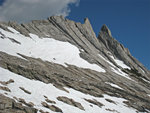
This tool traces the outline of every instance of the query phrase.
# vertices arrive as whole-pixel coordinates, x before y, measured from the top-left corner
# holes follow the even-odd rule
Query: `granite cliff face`
[[[150,112],[150,71],[148,70],[130,54],[129,50],[112,37],[111,32],[106,25],[103,25],[97,38],[87,17],[83,24],[74,22],[61,16],[53,16],[45,20],[35,20],[29,23],[23,24],[18,24],[14,22],[0,22],[0,113],[37,113],[35,112],[43,113],[52,112],[75,113],[109,113],[113,112],[120,113],[124,113],[128,112],[133,113],[146,113]]]

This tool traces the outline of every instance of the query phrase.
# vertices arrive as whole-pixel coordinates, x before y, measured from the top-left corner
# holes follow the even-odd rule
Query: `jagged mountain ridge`
[[[139,62],[134,58],[126,48],[112,37],[110,31],[105,24],[101,29],[98,38],[96,36],[88,19],[86,17],[84,24],[74,22],[65,18],[61,16],[54,16],[49,18],[46,20],[36,20],[26,24],[18,24],[13,22],[5,23],[0,23],[0,37],[1,48],[0,57],[1,61],[0,63],[0,67],[7,69],[12,72],[18,74],[27,78],[41,81],[45,83],[51,83],[58,88],[62,90],[67,90],[63,87],[69,87],[86,94],[89,94],[96,97],[103,97],[105,94],[126,99],[125,104],[139,111],[144,112],[148,112],[150,109],[149,102],[150,104],[150,96],[149,98],[150,90],[150,72]],[[83,106],[82,112],[88,113],[95,112],[93,113],[110,112],[121,112],[116,108],[107,108],[103,111],[94,111],[95,109],[93,107],[93,111],[88,111]],[[35,43],[27,44],[33,40],[28,41],[29,37],[37,42],[41,42],[37,44]],[[46,55],[51,55],[48,58],[43,55],[41,55],[47,52]],[[47,43],[47,44],[52,46],[39,46]],[[61,106],[63,113],[68,113],[65,111],[63,111],[64,106]],[[21,45],[19,47],[13,45],[13,44]],[[3,111],[9,111],[8,109],[3,109]],[[96,103],[94,100],[90,103]],[[5,44],[4,40],[8,39]],[[9,48],[10,52],[5,48]],[[48,54],[50,50],[52,54]],[[53,48],[54,45],[58,48]],[[26,47],[26,50],[21,49]],[[42,52],[37,54],[37,51]],[[18,39],[15,37],[19,35]],[[16,102],[20,100],[15,99]],[[47,47],[49,51],[46,51]],[[76,54],[70,54],[73,53],[78,53]],[[4,45],[2,49],[2,44]],[[7,43],[9,45],[6,47]],[[37,48],[35,50],[32,48]],[[102,109],[104,107],[99,107]],[[32,45],[31,47],[28,45]],[[122,111],[123,113],[126,111]]]

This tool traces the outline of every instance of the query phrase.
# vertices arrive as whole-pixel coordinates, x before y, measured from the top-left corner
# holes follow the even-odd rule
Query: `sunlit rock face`
[[[24,24],[18,24],[14,22],[8,22],[10,23],[2,22],[0,24],[0,112],[5,113],[57,113],[55,112],[64,113],[110,113],[114,112],[119,113],[146,113],[150,112],[150,71],[146,69],[143,65],[132,56],[127,48],[126,48],[115,39],[113,37],[109,28],[105,25],[103,25],[97,38],[87,17],[83,24],[69,20],[61,16],[52,16],[45,20],[33,20],[32,22]]]

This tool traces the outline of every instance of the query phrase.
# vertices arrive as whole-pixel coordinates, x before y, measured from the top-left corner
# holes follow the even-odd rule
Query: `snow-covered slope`
[[[1,34],[3,35],[4,39],[0,38],[0,51],[2,51],[12,55],[20,57],[16,54],[19,53],[28,56],[36,58],[41,58],[41,59],[56,63],[66,66],[66,64],[65,63],[77,66],[83,68],[87,68],[95,70],[101,72],[105,72],[105,70],[95,64],[91,64],[86,61],[79,56],[80,51],[79,50],[77,47],[67,42],[58,41],[54,39],[50,38],[40,38],[36,35],[34,34],[30,34],[30,37],[26,37],[22,35],[17,31],[14,29],[10,27],[7,28],[13,32],[9,32],[2,29],[0,29]]]
[[[86,19],[84,24],[74,22],[59,16],[49,17],[47,20],[37,20],[27,24],[7,23],[0,23],[0,113],[54,113],[58,112],[67,113],[150,113],[150,72],[139,62],[133,57],[127,49],[112,37],[110,31],[106,25],[102,26],[99,36],[97,38],[88,19]]]
[[[24,99],[27,103],[32,102],[34,105],[34,107],[40,110],[46,111],[52,113],[56,113],[45,107],[40,103],[45,102],[45,96],[52,101],[53,101],[57,102],[54,104],[50,103],[50,105],[54,105],[59,106],[63,113],[110,113],[112,110],[112,112],[121,113],[136,113],[136,110],[125,105],[123,102],[127,100],[123,99],[123,98],[112,97],[114,96],[104,95],[105,96],[100,98],[85,94],[70,88],[65,88],[68,92],[58,89],[54,86],[51,84],[46,84],[42,82],[34,80],[31,80],[21,76],[13,73],[5,69],[1,68],[0,69],[0,73],[1,73],[0,77],[1,81],[6,82],[10,80],[14,80],[14,83],[8,84],[7,87],[12,91],[7,93],[6,97],[7,96],[11,98],[16,97],[16,101],[18,101],[18,98]],[[70,98],[81,104],[83,106],[84,110],[82,110],[76,107],[62,102],[56,99],[61,96],[65,96],[64,97]],[[86,99],[95,100],[103,104],[100,108],[99,106],[88,102]],[[32,93],[30,94],[26,93],[22,90],[19,88],[22,87],[26,90],[30,92]],[[0,93],[5,95],[6,91],[0,90]],[[107,101],[107,99],[110,99],[112,102]],[[0,86],[3,86],[1,83]]]

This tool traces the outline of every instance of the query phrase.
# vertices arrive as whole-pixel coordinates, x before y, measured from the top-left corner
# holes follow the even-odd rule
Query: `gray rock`
[[[82,103],[77,102],[72,99],[66,97],[60,96],[56,98],[58,99],[57,100],[61,101],[68,104],[76,107],[82,110],[84,110],[84,107],[80,104]]]
[[[148,75],[150,78],[150,72],[138,61],[132,56],[127,48],[126,48],[115,39],[112,36],[110,31],[106,25],[103,25],[99,34],[98,38],[100,43],[104,44],[108,51],[110,51],[114,57],[119,59],[123,61],[125,64],[133,69],[138,70],[138,72],[142,74],[147,77]],[[109,57],[107,58],[111,59],[109,55],[106,53],[105,52],[106,57]],[[141,69],[144,70],[145,73],[141,72]]]
[[[18,87],[26,93],[29,94],[31,94],[31,92],[22,87]]]
[[[96,105],[101,108],[103,105],[104,107],[104,105],[96,100],[85,99],[86,101],[95,105]]]
[[[26,59],[26,60],[8,54],[0,51],[0,67],[7,69],[11,71],[27,78],[41,81],[45,83],[52,83],[56,87],[64,91],[69,92],[62,87],[70,87],[86,94],[89,94],[98,97],[102,97],[102,94],[107,94],[113,96],[124,98],[128,101],[124,103],[138,110],[139,111],[146,112],[146,109],[150,110],[150,98],[146,95],[150,93],[150,83],[143,80],[144,79],[150,82],[150,71],[148,70],[138,61],[130,54],[129,50],[112,37],[111,32],[106,25],[102,26],[101,30],[97,39],[90,23],[89,19],[86,18],[83,24],[72,21],[67,19],[62,16],[52,16],[45,20],[35,20],[29,23],[18,24],[14,22],[0,22],[0,28],[1,28],[10,32],[7,28],[8,26],[12,27],[24,35],[29,37],[29,32],[38,35],[39,37],[52,38],[62,41],[71,43],[80,49],[83,49],[85,51],[80,51],[80,57],[86,60],[87,62],[99,65],[106,70],[106,73],[102,73],[89,69],[84,69],[68,64],[68,68],[61,65],[33,58],[24,55],[18,54]],[[0,103],[0,112],[7,113],[11,112],[14,113],[18,112],[21,113],[27,112],[32,113],[36,112],[35,108],[32,112],[32,107],[30,106],[27,108],[15,103],[14,105],[16,108],[11,107],[14,100],[7,102],[6,98],[6,102],[8,103],[7,107],[11,110],[5,109],[4,102]],[[99,54],[102,56],[121,70],[128,74],[132,81],[115,73],[111,69],[111,65],[102,58],[97,55]],[[123,61],[125,64],[131,68],[132,70],[124,69],[117,64],[110,56],[110,54],[116,58]],[[73,104],[83,109],[85,109],[78,104],[75,104],[75,100],[70,101],[70,99],[61,99],[62,101]],[[122,90],[114,88],[104,82],[110,82],[122,87],[124,89]],[[92,100],[88,101],[93,104],[99,104]],[[51,109],[57,109],[53,106],[50,106]],[[2,85],[5,81],[1,81]],[[6,37],[3,35],[2,39]],[[46,101],[51,102],[50,99]],[[5,85],[7,86],[7,82]],[[135,103],[134,105],[131,103]],[[111,102],[110,100],[107,101]],[[111,111],[110,109],[107,110]]]
[[[55,112],[61,112],[62,113],[62,110],[56,106],[54,105],[50,105],[45,102],[40,103],[45,107]],[[43,111],[42,110],[42,112],[43,112]]]
[[[5,90],[3,91],[11,92],[11,91],[8,87],[2,86],[0,86],[0,90]]]
[[[22,106],[22,104],[16,102],[12,99],[9,98],[5,96],[0,94],[0,113],[36,113],[37,111],[35,108]]]

